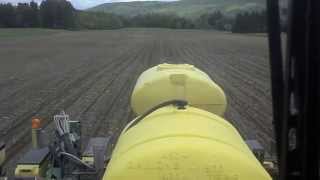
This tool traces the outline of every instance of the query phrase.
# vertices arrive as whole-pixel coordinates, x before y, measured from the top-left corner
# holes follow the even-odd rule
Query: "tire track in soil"
[[[13,130],[17,125],[18,127],[21,119],[22,121],[24,116],[29,116],[30,110],[32,110],[40,105],[45,103],[47,98],[51,95],[51,92],[55,92],[55,89],[52,87],[62,88],[64,84],[64,83],[68,82],[69,78],[67,78],[68,76],[63,76],[63,78],[61,78],[56,81],[52,82],[50,79],[45,82],[43,82],[44,86],[41,86],[41,82],[36,82],[37,85],[33,84],[31,84],[35,87],[29,89],[29,85],[27,88],[22,88],[19,93],[12,95],[14,96],[9,96],[9,97],[2,101],[0,101],[2,116],[9,112],[11,113],[9,117],[5,115],[5,117],[13,119],[15,119],[15,121],[10,124],[0,126],[8,129],[1,129],[2,135],[6,135],[7,132]],[[26,100],[32,102],[32,104],[26,104]],[[74,71],[72,70],[67,73],[67,75],[71,74]],[[39,94],[34,93],[38,91],[40,88],[40,90]],[[52,83],[46,87],[45,85],[49,84],[48,82]],[[79,66],[79,70],[80,68],[82,66]],[[4,118],[2,117],[1,121]],[[48,90],[43,90],[46,89]]]
[[[99,60],[92,63],[91,59],[95,60],[97,56],[106,57],[106,52],[112,52],[112,56],[120,51],[114,47],[105,49],[107,51],[100,51],[94,48],[86,49],[86,53],[79,58],[79,54],[68,53],[66,50],[59,47],[56,48],[55,44],[64,45],[65,41],[53,39],[53,42],[45,43],[38,49],[44,50],[44,52],[32,49],[34,48],[19,49],[20,54],[24,53],[23,59],[30,57],[28,60],[28,64],[36,64],[36,66],[30,66],[37,71],[31,71],[29,66],[23,70],[27,71],[15,71],[12,76],[14,77],[17,75],[18,80],[12,79],[11,82],[20,81],[18,82],[19,86],[11,87],[11,92],[8,87],[2,87],[0,90],[0,97],[4,97],[0,102],[0,121],[4,122],[9,124],[0,127],[9,127],[13,119],[20,119],[17,114],[22,114],[28,109],[33,109],[41,99],[37,96],[43,97],[50,96],[52,92],[56,91],[55,84],[63,84],[59,80],[70,79],[73,75],[77,77],[80,76],[73,71],[75,70],[71,70],[72,74],[68,78],[68,72],[64,72],[64,70],[72,69],[79,70],[81,74],[83,70],[96,68],[95,63],[102,64]],[[64,68],[62,72],[60,71],[58,66],[58,73],[51,73],[56,70],[56,66],[61,63],[61,59],[64,59],[69,57],[71,62],[68,61],[67,68]],[[15,65],[19,59],[21,55],[16,57],[14,55],[12,64],[4,61],[9,67]],[[12,50],[15,46],[20,47],[25,42],[23,41],[9,48],[5,46],[8,50]],[[41,69],[42,66],[49,67],[49,73],[47,73]],[[133,44],[128,44],[130,45],[120,49],[124,50],[129,49]],[[79,42],[79,37],[71,39],[71,41]],[[86,63],[82,66],[78,66],[78,62],[82,64],[84,60]],[[113,43],[112,46],[119,46],[119,43]],[[98,36],[90,32],[89,36]],[[79,36],[78,33],[68,33],[74,35]],[[97,41],[101,44],[107,44],[102,41]],[[37,57],[31,57],[30,55],[35,54]],[[39,75],[39,70],[44,73]],[[55,47],[52,49],[48,49],[48,47]],[[51,61],[46,58],[50,56]],[[4,44],[8,44],[10,42],[4,42]],[[74,65],[79,67],[73,68]],[[84,42],[88,42],[87,38]],[[39,94],[35,94],[35,92],[39,92]],[[30,99],[32,99],[32,103],[30,103]],[[45,85],[49,83],[48,87]],[[70,39],[70,36],[66,36]],[[82,38],[80,37],[80,43]],[[35,78],[34,76],[40,76]],[[56,82],[54,85],[53,82]],[[0,129],[1,131],[5,130]]]
[[[172,46],[170,47],[172,51],[167,54],[172,57],[171,58],[173,63],[177,63],[178,60],[178,63],[184,62],[184,63],[186,62],[190,64],[194,64],[197,66],[203,66],[200,62],[200,64],[196,61],[199,61],[199,58],[201,58],[201,56],[194,55],[193,51],[189,49],[189,47],[183,45],[187,44],[185,42],[182,44],[172,43]],[[241,125],[240,128],[242,125],[242,123],[237,123]],[[247,129],[243,127],[242,127],[241,129]],[[172,53],[173,50],[173,52],[177,52],[176,53]],[[245,133],[243,134],[247,134],[249,133]],[[244,131],[243,131],[241,132],[246,132]],[[179,47],[181,48],[176,48]],[[196,62],[198,63],[195,63]]]
[[[117,87],[113,90],[119,92],[109,94],[118,94],[110,98],[106,97],[103,98],[109,99],[109,102],[104,104],[105,109],[101,118],[95,121],[96,126],[89,129],[91,133],[90,137],[103,136],[112,136],[113,139],[112,144],[112,148],[115,144],[115,140],[117,140],[120,133],[127,123],[133,119],[133,113],[130,106],[130,101],[131,93],[138,77],[142,71],[148,68],[150,63],[154,48],[154,43],[150,42],[153,44],[151,49],[147,50],[135,55],[132,61],[136,62],[130,65],[133,65],[127,69],[126,74],[122,74],[115,82],[119,82],[121,84],[114,85],[111,87]]]
[[[81,121],[83,134],[86,139],[92,136],[104,136],[110,134],[118,134],[126,123],[133,118],[130,106],[130,96],[137,77],[143,70],[160,63],[188,63],[193,64],[206,72],[225,90],[228,100],[228,108],[226,116],[245,137],[256,137],[261,142],[266,142],[272,138],[272,125],[270,121],[271,115],[270,109],[271,105],[268,92],[267,76],[268,72],[266,57],[259,55],[264,51],[263,41],[255,39],[249,43],[246,38],[221,33],[202,31],[145,30],[135,30],[77,33],[66,33],[67,40],[76,45],[79,41],[74,39],[80,38],[84,46],[98,44],[95,48],[107,47],[104,52],[88,49],[89,53],[99,60],[92,63],[99,63],[91,65],[89,60],[82,60],[80,66],[75,60],[69,63],[77,66],[73,68],[69,68],[59,76],[47,76],[48,83],[45,78],[27,82],[23,85],[15,86],[20,88],[10,93],[11,97],[4,97],[5,103],[9,105],[5,111],[10,111],[17,117],[9,132],[4,132],[0,129],[1,133],[6,134],[4,138],[0,136],[0,140],[6,138],[14,145],[10,151],[12,156],[8,166],[13,165],[19,155],[30,147],[30,118],[34,116],[45,117],[45,131],[53,130],[52,116],[59,109],[64,109],[73,119]],[[41,98],[37,99],[31,92],[23,92],[29,89],[41,88]],[[23,109],[26,97],[37,101],[29,107]],[[117,51],[116,56],[112,53],[114,44],[113,40],[118,40],[115,46],[123,48]],[[61,42],[59,41],[51,42],[45,47],[51,47]],[[95,39],[93,44],[91,38],[84,38],[87,34]],[[10,86],[10,81],[3,81],[5,86]],[[112,57],[102,60],[110,54],[104,53],[109,51]],[[258,47],[248,48],[251,44],[257,44]],[[60,52],[61,48],[54,51],[48,51],[48,53]],[[0,100],[0,107],[4,107],[4,102]],[[3,114],[0,108],[0,119]],[[70,58],[77,58],[76,54]],[[111,37],[110,42],[105,41]],[[267,147],[267,143],[262,143]]]
[[[35,114],[35,112],[31,111],[27,111],[17,116],[15,122],[10,125],[10,128],[3,131],[2,132],[3,135],[6,136],[8,132],[15,131],[15,129],[21,126],[21,123],[24,123],[25,118],[23,117],[29,117]],[[11,102],[9,106],[7,106],[5,110],[6,112],[10,112],[15,111],[15,113],[19,113],[19,111],[18,110],[20,105],[24,103],[22,102],[26,100],[24,99],[31,99],[31,97],[23,97],[23,95],[20,95],[16,98],[11,97],[11,99],[16,100],[12,102]],[[71,86],[72,84],[69,85],[70,81],[68,78],[63,78],[53,85],[54,86],[59,90],[63,89],[64,87]],[[33,102],[38,108],[48,103],[53,99],[52,96],[49,96],[43,99],[42,101],[41,96],[40,94],[39,96],[40,102],[34,101]],[[85,74],[80,77],[80,78],[75,80],[74,82],[79,81],[87,75],[89,75],[85,73]],[[34,110],[34,107],[29,107],[29,108]],[[21,90],[24,91],[26,91],[26,89]],[[31,94],[33,93],[31,89]],[[41,83],[42,82],[38,83],[41,84]],[[38,86],[39,88],[41,87],[39,86]],[[36,104],[39,103],[41,104]]]
[[[127,71],[119,76],[117,82],[120,83],[113,87],[119,87],[114,90],[117,91],[118,89],[118,93],[110,93],[112,94],[117,94],[111,98],[102,116],[102,117],[98,122],[96,127],[95,127],[93,132],[96,132],[91,136],[102,136],[108,134],[108,135],[115,134],[115,138],[118,135],[114,133],[119,133],[126,124],[132,114],[130,106],[130,101],[131,93],[137,77],[145,66],[147,61],[145,59],[146,55],[146,51],[144,50],[140,53],[135,55],[133,59],[135,63],[130,67],[128,67]]]
[[[3,137],[1,137],[1,140],[8,143],[8,158],[5,163],[9,162],[12,157],[13,159],[15,155],[27,145],[28,145],[31,139],[30,134],[30,129],[28,129],[30,123],[30,119],[35,116],[43,117],[44,121],[43,127],[44,129],[52,122],[48,120],[57,112],[58,107],[62,107],[59,109],[64,109],[69,106],[78,99],[89,89],[91,88],[94,83],[96,83],[96,80],[105,76],[104,72],[109,72],[115,67],[124,62],[115,60],[111,64],[107,64],[99,70],[93,69],[86,73],[81,77],[73,81],[64,88],[58,89],[58,93],[56,93],[56,96],[48,98],[43,104],[40,108],[33,111],[29,114],[19,121],[20,122],[18,126],[17,125],[12,129]],[[17,140],[10,143],[10,138],[14,136]],[[17,132],[22,132],[20,136],[17,135]],[[131,51],[124,56],[133,52]],[[86,80],[88,82],[82,82]],[[77,90],[79,92],[74,92]]]
[[[90,104],[90,105],[85,108],[78,116],[81,121],[82,125],[84,129],[83,129],[85,140],[86,138],[94,136],[92,133],[96,133],[98,128],[103,121],[104,121],[104,117],[108,114],[110,113],[109,108],[117,99],[116,97],[120,94],[122,87],[119,92],[119,87],[120,87],[118,83],[122,83],[121,75],[129,69],[132,69],[132,63],[136,63],[138,59],[131,59],[126,56],[125,56],[123,60],[126,60],[127,63],[122,67],[114,73],[112,77],[107,79],[108,83],[107,84],[102,90],[94,99]],[[95,116],[94,117],[90,117],[91,113],[95,114]],[[141,51],[134,53],[137,55]],[[95,127],[91,126],[95,125]]]
[[[99,78],[104,77],[100,74],[107,70],[108,72],[108,69],[104,69],[110,65],[114,65],[112,64],[107,64],[101,68],[101,70],[92,69],[86,73],[81,73],[82,75],[78,78],[72,81],[71,81],[67,79],[62,80],[67,83],[66,85],[62,84],[62,81],[59,83],[62,85],[57,87],[57,91],[55,96],[51,96],[46,99],[39,105],[39,109],[36,110],[31,112],[27,112],[30,114],[24,114],[17,118],[22,120],[17,120],[17,122],[11,126],[11,128],[6,131],[3,136],[0,140],[4,140],[2,138],[4,138],[5,139],[8,135],[9,137],[13,134],[20,129],[17,129],[26,124],[27,122],[23,121],[26,119],[30,119],[33,115],[34,116],[40,111],[46,107],[45,105],[55,103],[55,101],[62,99],[67,96],[66,93],[66,89],[69,94],[73,94],[72,90],[73,91],[72,89],[76,89],[84,83],[81,82],[88,81],[95,79],[95,76],[99,76]]]
[[[220,60],[212,56],[208,57],[203,56],[203,54],[208,55],[211,53],[198,52],[199,48],[194,48],[194,45],[193,48],[187,48],[187,53],[189,57],[199,58],[197,61],[193,61],[193,64],[197,64],[209,74],[214,79],[222,85],[231,85],[224,88],[227,94],[229,106],[226,115],[231,115],[230,119],[240,131],[242,135],[246,138],[253,139],[257,139],[264,144],[265,148],[270,151],[268,142],[269,143],[273,141],[272,125],[261,124],[267,122],[263,121],[260,121],[252,115],[258,113],[263,116],[267,119],[268,115],[256,110],[252,110],[250,106],[246,108],[243,107],[247,103],[241,100],[249,99],[253,97],[243,97],[244,95],[248,95],[248,91],[244,92],[240,90],[236,84],[241,84],[241,80],[236,77],[242,77],[242,75],[233,75],[239,71],[233,70],[226,70],[227,63],[226,65],[225,59],[222,64]],[[224,74],[226,71],[230,77],[229,77]],[[251,112],[243,111],[247,108],[247,111],[251,110]],[[231,117],[238,113],[237,117]],[[252,102],[260,102],[254,100]],[[269,127],[272,129],[265,129]],[[257,91],[252,90],[256,93]],[[232,67],[231,65],[227,67]],[[261,117],[258,118],[261,119]]]
[[[261,101],[260,98],[266,98],[266,96],[263,96],[265,93],[261,91],[260,92],[256,86],[251,86],[243,79],[247,79],[249,78],[244,75],[247,71],[243,71],[243,72],[236,70],[236,68],[228,69],[230,67],[235,67],[230,65],[229,65],[224,60],[224,63],[220,63],[221,62],[220,60],[219,65],[217,66],[222,67],[227,71],[230,76],[231,81],[233,86],[237,88],[237,91],[235,89],[230,92],[236,93],[235,92],[240,92],[236,95],[238,96],[238,101],[234,101],[237,103],[237,108],[241,107],[246,106],[247,103],[243,100],[251,100],[251,102],[255,102],[256,103],[250,103],[251,105],[250,106],[246,107],[246,114],[243,114],[243,117],[247,117],[250,122],[255,122],[255,126],[259,126],[260,131],[262,131],[268,135],[266,136],[272,137],[272,124],[270,124],[266,126],[265,122],[260,121],[256,121],[256,118],[252,117],[255,113],[252,109],[254,110],[255,106],[261,107],[266,111],[260,112],[257,110],[254,111],[259,112],[259,115],[263,118],[267,119],[268,118],[268,114],[266,110],[272,105],[268,106],[261,102],[266,102],[266,100],[265,99]],[[246,87],[246,90],[243,90],[243,87]],[[244,111],[241,111],[239,108],[239,113]],[[213,64],[213,61],[208,62]],[[259,97],[258,99],[257,97],[257,93]],[[266,128],[270,126],[270,129]],[[241,76],[243,78],[238,78]],[[239,97],[243,97],[244,98],[239,98]],[[252,104],[254,105],[253,107]]]
[[[217,55],[213,53],[207,53],[211,51],[204,51],[205,48],[199,49],[201,48],[197,48],[197,49],[199,53],[197,54],[206,54],[208,57],[208,59],[214,59],[215,61],[219,60],[219,66],[227,72],[238,84],[245,84],[246,87],[252,89],[246,93],[254,94],[253,93],[253,92],[258,93],[260,98],[261,97],[265,99],[266,99],[270,98],[270,94],[268,95],[266,94],[270,91],[266,91],[267,83],[265,83],[269,81],[268,76],[269,78],[268,74],[264,73],[266,75],[258,75],[262,73],[257,73],[257,71],[254,71],[255,67],[251,66],[253,64],[251,63],[246,63],[248,62],[243,60],[246,59],[240,56],[238,58],[237,55],[233,55],[232,53],[228,53],[221,55]],[[258,103],[268,103],[266,104],[262,104],[266,107],[271,107],[270,101],[261,101]],[[252,94],[250,98],[255,98]],[[259,99],[255,99],[255,101],[259,102]],[[212,64],[214,62],[212,61],[208,61]],[[257,75],[253,77],[252,74],[253,74]],[[245,86],[239,86],[242,88]],[[262,65],[258,66],[261,67]],[[220,62],[223,61],[223,63]],[[261,71],[264,72],[266,71]]]
[[[195,62],[197,62],[198,66],[205,70],[218,84],[222,84],[223,85],[227,83],[227,80],[225,80],[224,72],[220,73],[218,72],[222,71],[218,68],[221,68],[222,69],[219,65],[215,65],[216,67],[220,67],[214,69],[210,66],[209,65],[206,58],[199,54],[195,53],[193,49],[192,50],[188,48],[187,48],[185,53],[190,57],[194,57],[191,59],[198,58],[197,61],[192,60]],[[248,137],[253,136],[249,134],[251,134],[246,127],[246,121],[243,121],[242,119],[238,119],[235,121],[233,121],[243,134],[247,137],[250,136]],[[229,106],[227,107],[233,107],[232,102],[234,99],[233,97],[230,98],[231,95],[228,92],[228,88],[224,88],[224,91],[228,94],[227,97],[228,102]],[[211,70],[210,72],[208,66]],[[214,73],[209,73],[212,71]],[[233,96],[236,98],[237,98],[237,96]]]
[[[128,105],[128,101],[123,100],[122,98],[128,96],[130,92],[132,84],[133,76],[123,76],[125,77],[120,76],[117,81],[121,84],[117,84],[118,88],[114,91],[117,91],[117,94],[115,93],[112,98],[110,98],[105,110],[102,116],[102,118],[97,120],[96,124],[93,129],[93,133],[94,132],[91,136],[101,136],[110,135],[114,132],[118,132],[121,128],[123,124],[120,122],[124,119],[122,119],[126,114],[127,107]],[[138,63],[133,66],[133,67],[137,67]],[[117,122],[112,125],[111,125],[113,121]],[[132,70],[131,68],[129,72],[133,72],[133,68]],[[126,122],[127,118],[125,118]],[[113,127],[115,130],[113,131]]]

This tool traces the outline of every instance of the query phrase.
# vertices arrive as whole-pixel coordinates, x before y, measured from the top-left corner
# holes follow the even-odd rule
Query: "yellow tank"
[[[142,73],[138,80],[133,92],[131,99],[131,106],[136,114],[140,115],[156,105],[166,101],[175,99],[186,100],[190,105],[213,113],[222,116],[226,109],[226,98],[224,93],[220,87],[210,79],[208,75],[191,65],[185,64],[161,64]]]
[[[271,178],[258,161],[248,147],[235,128],[225,120],[218,116],[206,111],[188,106],[184,109],[178,109],[173,106],[168,106],[157,110],[149,115],[132,127],[123,131],[115,148],[103,179],[106,180],[271,180]]]

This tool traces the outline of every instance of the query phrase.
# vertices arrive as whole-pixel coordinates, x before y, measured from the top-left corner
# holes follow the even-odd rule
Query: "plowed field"
[[[45,130],[49,131],[52,127],[52,116],[61,110],[65,110],[72,118],[82,122],[82,132],[85,137],[113,134],[117,134],[126,123],[131,120],[133,116],[129,104],[131,91],[139,74],[151,66],[161,63],[188,63],[193,64],[209,74],[224,90],[228,99],[228,109],[225,117],[238,129],[244,138],[257,139],[269,150],[273,137],[269,69],[266,37],[234,34],[210,31],[177,30],[155,29],[125,29],[110,31],[94,31],[72,32],[63,31],[46,35],[17,38],[11,37],[0,39],[0,141],[6,141],[8,148],[8,159],[5,166],[12,172],[14,164],[21,154],[30,148],[30,137],[31,117],[38,116],[43,118]]]

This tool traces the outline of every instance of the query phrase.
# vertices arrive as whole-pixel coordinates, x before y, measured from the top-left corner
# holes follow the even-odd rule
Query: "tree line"
[[[77,11],[68,0],[43,0],[40,5],[32,1],[29,3],[19,3],[15,6],[9,3],[5,4],[0,4],[0,27],[38,27],[62,29],[114,29],[126,27],[154,27],[163,28],[186,29],[212,29],[226,31],[231,31],[237,33],[251,33],[266,32],[266,12],[241,12],[234,17],[230,16],[227,16],[220,11],[202,14],[197,18],[191,19],[172,14],[166,14],[154,13],[139,15],[132,17],[125,17],[113,14],[101,12]]]
[[[112,14],[105,13],[101,12],[83,12],[79,13],[81,17],[79,21],[82,25],[79,27],[83,27],[91,29],[102,29],[128,27],[150,27],[180,29],[213,29],[223,31],[231,31],[235,33],[261,33],[267,31],[266,22],[266,11],[258,12],[242,12],[238,14],[234,17],[227,16],[219,11],[215,11],[215,12],[203,14],[195,19],[190,19],[186,18],[173,14],[166,14],[154,13],[139,15],[132,17],[123,17]]]
[[[150,28],[154,27],[163,28],[184,29],[191,29],[195,28],[193,22],[190,20],[186,18],[180,17],[174,14],[169,14],[149,13],[151,14],[137,15],[138,16],[124,18],[125,26],[130,27],[150,27]]]
[[[239,13],[236,17],[233,25],[232,32],[237,33],[262,33],[267,31],[267,24],[266,19],[267,21],[266,11],[261,11],[263,12],[247,12]]]
[[[65,0],[46,0],[41,2],[40,7],[36,2],[32,1],[29,3],[18,3],[15,7],[10,3],[4,4],[0,4],[0,27],[33,27],[56,28],[67,29],[75,26],[76,15],[76,11],[73,7],[71,3]]]
[[[9,3],[5,4],[0,4],[0,27],[35,27],[39,26],[38,13],[38,4],[34,2],[29,3],[31,4],[23,3],[19,3],[15,8],[13,5]]]

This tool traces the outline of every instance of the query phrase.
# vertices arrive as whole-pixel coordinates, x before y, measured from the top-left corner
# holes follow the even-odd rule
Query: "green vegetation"
[[[76,24],[75,25],[76,16],[76,12],[72,5],[69,1],[65,0],[46,0],[41,2],[40,9],[40,14],[41,24],[43,27],[50,28],[56,28],[67,29],[74,28]]]
[[[194,23],[190,20],[185,18],[180,17],[174,14],[162,14],[158,13],[158,14],[153,13],[153,14],[138,15],[131,18],[129,17],[124,19],[126,23],[124,24],[128,27],[153,27],[164,28],[183,29],[191,29],[195,28],[195,27]]]
[[[267,31],[266,12],[264,11],[262,12],[249,12],[239,13],[236,17],[232,28],[232,32],[239,33],[260,33],[265,32]]]
[[[103,12],[112,13],[123,16],[134,16],[148,14],[158,13],[169,14],[175,14],[179,16],[188,18],[193,19],[199,18],[201,14],[211,13],[219,11],[229,16],[233,16],[240,12],[245,11],[260,11],[265,9],[265,0],[179,0],[181,1],[167,2],[160,2],[154,1],[138,2],[140,1],[132,2],[106,3],[89,9],[87,11]]]
[[[155,27],[182,28],[213,29],[226,31],[251,33],[260,32],[266,32],[265,19],[265,0],[181,0],[179,1],[170,2],[150,1],[121,2],[117,3],[107,3],[88,9],[88,12],[103,12],[115,14],[120,16],[124,23],[123,23],[125,27]],[[247,20],[242,19],[244,18],[248,18]]]
[[[121,28],[124,26],[123,21],[119,16],[112,14],[100,12],[91,12],[79,11],[77,15],[77,27],[80,29],[116,29]]]
[[[0,27],[7,27],[11,28],[16,27],[40,27],[62,29],[69,29],[75,27],[76,11],[68,0],[45,0],[41,2],[40,8],[36,2],[25,3],[18,3],[17,7],[9,3],[5,4],[0,4]]]
[[[126,27],[153,27],[162,28],[185,29],[211,29],[241,33],[258,33],[266,31],[266,14],[264,10],[257,11],[249,10],[241,11],[233,15],[225,11],[230,11],[234,12],[244,7],[251,7],[250,4],[255,4],[255,8],[260,0],[184,0],[173,2],[133,2],[108,4],[107,7],[119,7],[117,11],[122,13],[129,12],[125,7],[130,7],[130,15],[121,15],[114,13],[87,11],[81,11],[75,10],[69,1],[65,0],[44,0],[39,7],[36,2],[26,3],[18,3],[17,7],[10,4],[0,4],[0,18],[0,27],[24,27],[39,27],[57,29],[70,29],[74,30],[87,29],[116,29]],[[184,12],[193,13],[197,12],[199,14],[192,16],[186,16]],[[105,7],[105,5],[96,7]],[[242,6],[238,5],[242,3]]]

